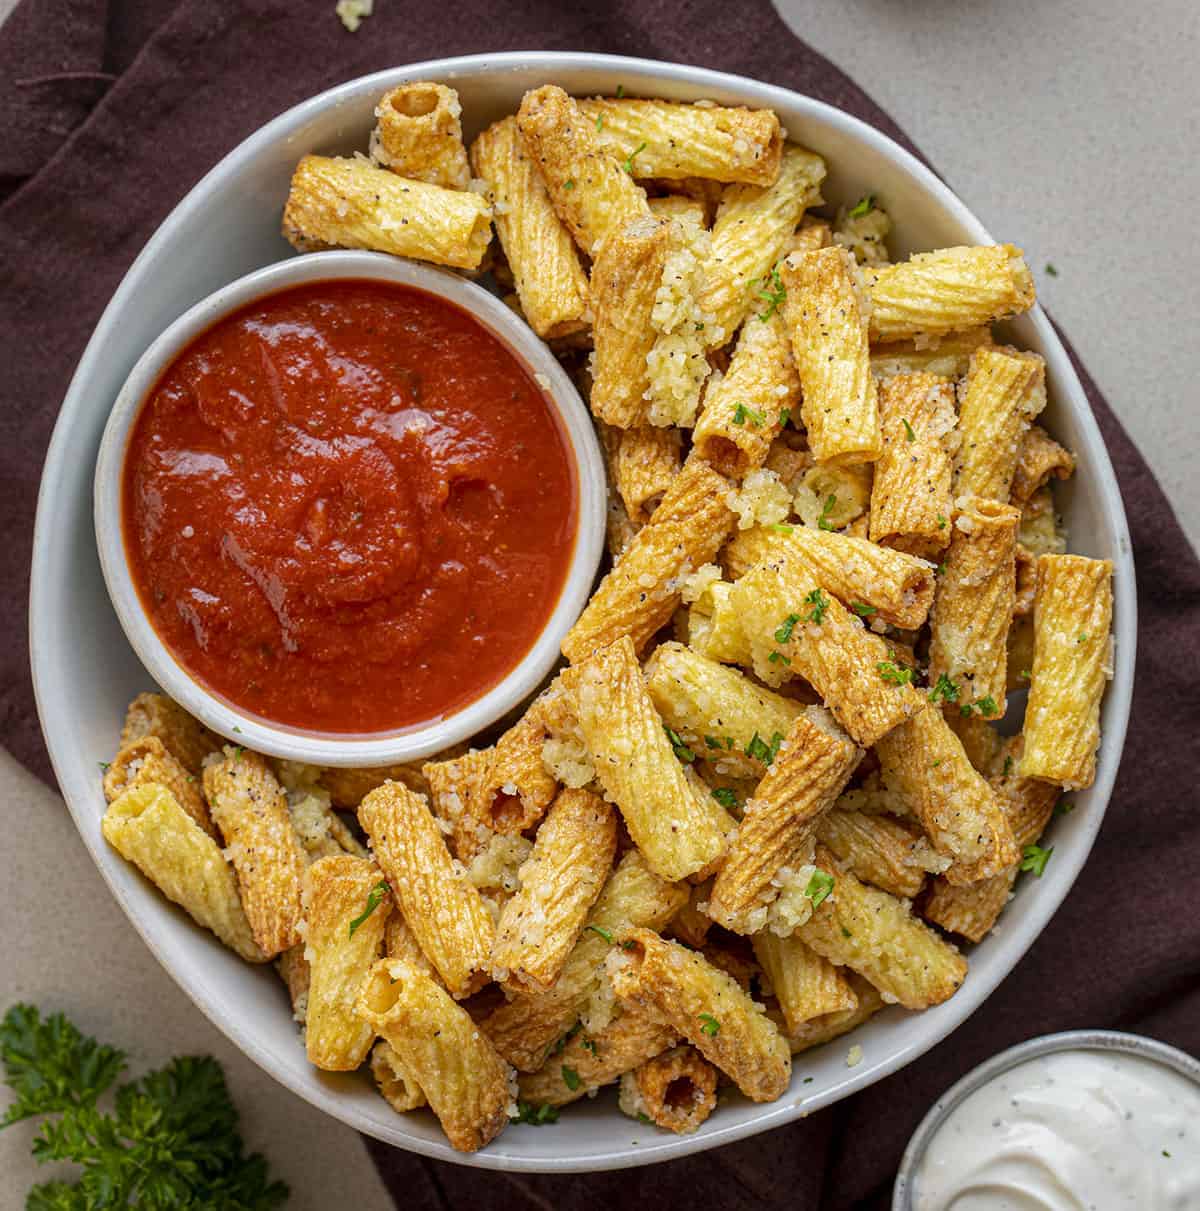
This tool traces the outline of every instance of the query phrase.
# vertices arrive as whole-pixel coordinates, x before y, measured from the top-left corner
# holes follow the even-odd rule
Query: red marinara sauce
[[[278,724],[322,732],[367,733],[396,730],[444,716],[481,696],[514,668],[534,643],[557,603],[574,547],[578,506],[573,459],[550,405],[522,363],[468,313],[424,291],[379,281],[343,280],[305,285],[265,297],[214,324],[174,360],[146,399],[131,434],[123,471],[123,533],[133,581],[161,639],[192,676],[236,706]]]

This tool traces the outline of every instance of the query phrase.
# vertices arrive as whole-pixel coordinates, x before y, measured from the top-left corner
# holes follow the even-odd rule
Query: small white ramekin
[[[214,292],[184,313],[159,336],[136,363],[117,396],[102,437],[94,480],[95,529],[104,579],[124,633],[149,673],[165,692],[218,733],[258,751],[298,761],[332,766],[376,766],[418,759],[462,741],[496,721],[532,693],[556,663],[562,639],[583,608],[594,581],[603,545],[606,503],[605,472],[595,433],[586,409],[570,379],[544,343],[504,303],[483,288],[455,274],[430,265],[370,252],[330,251],[295,257],[249,274]],[[417,288],[460,306],[492,333],[536,377],[555,411],[571,451],[578,497],[577,527],[570,565],[557,605],[531,649],[501,682],[475,700],[443,718],[386,734],[340,736],[279,726],[238,709],[194,679],[158,635],[143,606],[131,576],[124,546],[121,500],[124,461],[130,433],[145,398],[174,358],[198,335],[225,316],[260,297],[300,284],[339,279],[375,279]]]
[[[934,1103],[913,1134],[900,1162],[893,1194],[892,1211],[915,1211],[917,1194],[916,1175],[930,1143],[949,1116],[965,1099],[989,1082],[1025,1062],[1048,1054],[1080,1050],[1121,1052],[1159,1063],[1177,1072],[1200,1087],[1200,1061],[1165,1043],[1135,1034],[1105,1030],[1075,1030],[1040,1036],[1020,1043],[989,1059],[966,1074]]]

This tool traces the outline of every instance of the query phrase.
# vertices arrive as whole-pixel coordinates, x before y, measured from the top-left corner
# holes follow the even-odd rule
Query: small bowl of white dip
[[[1185,1211],[1200,1207],[1200,1061],[1168,1045],[1136,1035],[1109,1031],[1071,1031],[1033,1039],[1007,1050],[971,1071],[937,1100],[915,1132],[902,1159],[894,1190],[893,1211]]]

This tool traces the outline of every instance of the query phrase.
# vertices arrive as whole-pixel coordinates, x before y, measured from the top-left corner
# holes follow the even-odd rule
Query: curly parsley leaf
[[[848,217],[853,218],[858,218],[863,217],[871,211],[875,205],[875,194],[867,194],[862,197],[848,213]]]
[[[1035,844],[1024,847],[1022,861],[1020,867],[1021,871],[1033,873],[1037,877],[1041,877],[1053,851],[1054,846],[1044,849]]]
[[[726,787],[718,787],[713,789],[711,793],[714,800],[727,809],[732,809],[738,807],[738,801],[736,793],[732,788]]]
[[[784,619],[776,630],[774,635],[776,642],[782,644],[790,641],[796,623],[801,622],[801,615],[795,613],[791,613]]]
[[[814,908],[820,905],[834,890],[835,882],[834,876],[821,869],[815,869],[803,893],[811,902]]]
[[[768,320],[783,303],[786,297],[786,289],[782,282],[780,272],[777,265],[762,282],[757,292],[757,296],[766,300],[767,305],[764,311],[758,314],[758,319],[764,322]]]
[[[913,673],[911,669],[900,666],[891,660],[876,662],[876,667],[880,674],[882,680],[890,684],[897,685],[911,684],[913,677]]]
[[[819,587],[809,592],[804,599],[804,603],[812,607],[807,619],[817,625],[821,625],[825,614],[829,607],[829,600]]]
[[[510,1124],[524,1124],[536,1126],[548,1125],[557,1122],[559,1114],[558,1110],[555,1106],[548,1104],[537,1104],[522,1101],[518,1103],[518,1112],[516,1116],[510,1116]]]
[[[687,764],[695,761],[695,753],[670,726],[664,723],[663,727],[675,755],[682,762]]]
[[[935,684],[930,691],[929,696],[930,701],[935,703],[939,701],[952,702],[957,701],[959,694],[959,686],[944,673],[940,673]]]
[[[348,936],[352,938],[357,930],[374,912],[390,890],[390,886],[386,880],[382,880],[371,888],[366,899],[364,911],[360,915],[349,922],[349,929]]]
[[[710,1037],[714,1037],[719,1033],[721,1026],[720,1021],[710,1013],[702,1013],[698,1015],[701,1024],[700,1029],[703,1034]]]

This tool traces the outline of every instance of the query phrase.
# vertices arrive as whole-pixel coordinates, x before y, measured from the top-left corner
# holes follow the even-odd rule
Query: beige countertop
[[[1192,468],[1200,427],[1193,397],[1197,342],[1190,317],[1200,311],[1200,252],[1184,228],[1200,184],[1190,119],[1200,102],[1200,11],[1192,0],[1148,0],[1133,13],[1121,0],[957,0],[781,0],[780,9],[797,32],[851,75],[895,117],[998,238],[1021,244],[1039,275],[1042,298],[1064,327],[1160,479],[1194,542],[1200,543],[1200,483]],[[2,1008],[19,999],[67,1012],[85,1030],[129,1051],[135,1075],[180,1053],[213,1053],[224,1063],[250,1145],[268,1154],[274,1171],[291,1183],[296,1211],[344,1205],[363,1211],[391,1211],[356,1134],[315,1111],[261,1072],[204,1019],[154,960],[116,906],[78,839],[60,799],[0,752],[0,797],[6,806],[6,843],[0,865]],[[29,1157],[33,1128],[24,1123],[0,1133],[0,1211],[20,1208],[29,1185],[46,1178]]]

